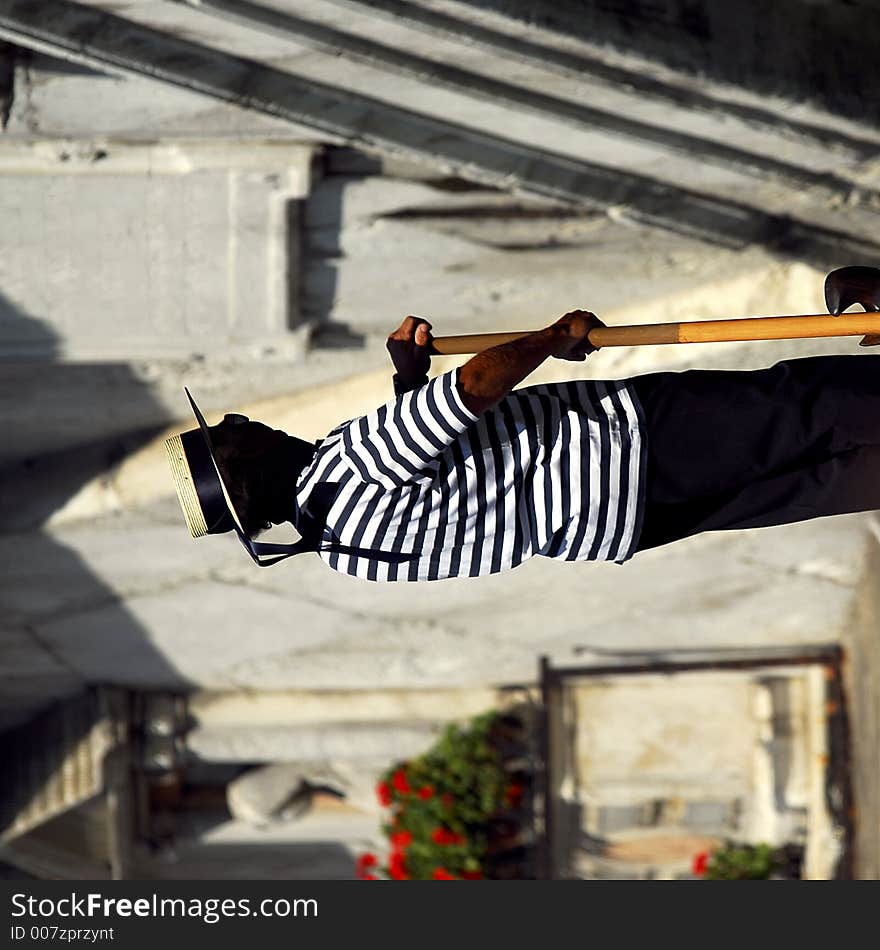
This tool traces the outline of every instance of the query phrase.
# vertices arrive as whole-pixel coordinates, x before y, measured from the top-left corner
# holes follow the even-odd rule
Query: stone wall
[[[218,141],[145,146],[116,142],[47,140],[31,143],[5,141],[0,148],[0,174],[4,183],[0,200],[0,237],[5,249],[0,269],[3,302],[0,306],[0,359],[124,359],[136,355],[189,355],[258,341],[276,343],[299,324],[297,289],[298,219],[290,220],[289,208],[309,193],[310,147],[293,144]]]

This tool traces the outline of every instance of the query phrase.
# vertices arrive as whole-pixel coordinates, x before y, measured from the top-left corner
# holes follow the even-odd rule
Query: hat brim
[[[241,536],[246,538],[242,523],[231,499],[230,494],[215,458],[215,450],[210,435],[209,428],[205,419],[187,387],[183,387],[188,398],[209,452],[212,465],[217,476],[226,504],[229,513],[233,520],[236,531]]]
[[[207,423],[188,388],[183,387],[200,428],[168,439],[166,444],[177,494],[189,529],[193,537],[233,530],[256,565],[262,567],[269,566],[295,554],[318,550],[317,542],[302,537],[295,543],[254,542],[245,532],[215,457],[215,451]],[[206,514],[206,503],[211,513]]]
[[[200,537],[212,533],[207,524],[203,507],[198,494],[189,459],[185,451],[181,436],[177,436],[165,441],[178,496],[189,530],[193,537]],[[211,465],[221,491],[226,510],[232,522],[231,526],[250,556],[257,564],[263,566],[253,542],[244,531],[241,519],[232,501],[230,493],[215,457],[215,451],[207,422],[187,387],[184,387],[206,448]]]
[[[177,496],[188,528],[193,539],[209,535],[209,530],[196,487],[188,456],[181,435],[176,435],[165,440],[165,447]]]

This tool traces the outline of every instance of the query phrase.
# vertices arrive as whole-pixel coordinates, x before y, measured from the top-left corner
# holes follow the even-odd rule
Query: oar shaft
[[[880,313],[858,312],[834,316],[827,314],[766,317],[595,328],[589,335],[590,342],[599,347],[709,342],[731,342],[761,340],[811,338],[880,334]],[[533,331],[461,335],[434,338],[433,353],[440,355],[453,355],[474,353],[527,336]]]

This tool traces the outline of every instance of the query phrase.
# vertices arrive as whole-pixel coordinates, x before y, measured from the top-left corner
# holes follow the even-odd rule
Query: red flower
[[[374,876],[367,874],[367,869],[377,866],[377,857],[371,853],[365,853],[358,857],[356,863],[356,876],[361,879],[375,879]]]
[[[701,852],[694,857],[692,867],[693,874],[700,877],[704,876],[707,870],[710,856],[708,852]]]
[[[424,801],[428,800],[432,798],[434,794],[434,788],[430,785],[423,785],[418,791],[418,798]]]
[[[394,774],[392,778],[392,784],[395,789],[402,794],[406,795],[411,793],[411,789],[408,782],[406,772],[404,768],[399,768]]]
[[[431,838],[433,842],[439,845],[452,845],[463,844],[465,839],[460,835],[448,829],[441,827],[437,827],[431,831]]]
[[[379,803],[384,807],[390,807],[392,800],[391,792],[388,785],[384,782],[379,782],[376,786],[376,793]]]
[[[466,870],[461,872],[461,878],[465,880],[479,880],[483,878],[482,872],[478,870],[474,871],[468,871]]]
[[[364,874],[362,877],[363,880],[377,880],[379,879],[375,876],[377,875],[368,874]]]
[[[405,859],[402,853],[395,851],[390,855],[389,862],[389,873],[393,880],[408,880],[409,877],[406,871]]]
[[[390,837],[392,848],[396,851],[402,851],[411,844],[413,836],[411,832],[407,831],[394,832]]]
[[[523,786],[518,783],[514,783],[509,785],[505,793],[505,799],[508,805],[513,808],[517,808],[521,803],[524,790]]]
[[[451,874],[443,867],[436,867],[433,872],[433,880],[455,880],[455,876]]]

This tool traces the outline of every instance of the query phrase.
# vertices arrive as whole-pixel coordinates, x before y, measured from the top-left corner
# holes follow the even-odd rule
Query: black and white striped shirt
[[[578,381],[527,387],[513,392],[496,407],[476,417],[464,406],[456,385],[458,370],[453,370],[361,417],[337,426],[319,446],[313,459],[297,481],[295,512],[309,511],[309,499],[318,484],[333,483],[339,487],[326,518],[325,541],[360,549],[357,553],[318,552],[333,569],[372,581],[436,580],[454,576],[479,576],[508,569],[535,555],[571,560],[609,560],[621,563],[632,556],[638,540],[644,504],[644,422],[637,396],[625,382]],[[390,563],[369,555],[374,551],[413,554],[409,561]]]

